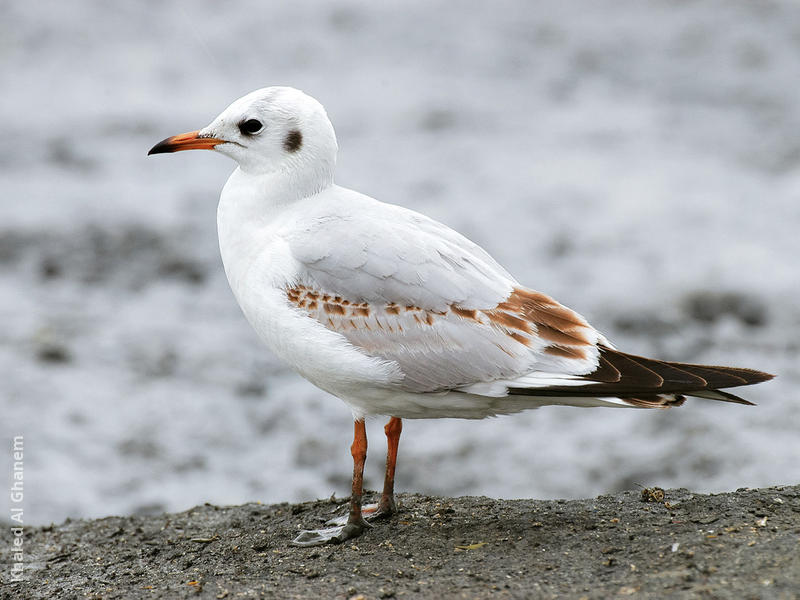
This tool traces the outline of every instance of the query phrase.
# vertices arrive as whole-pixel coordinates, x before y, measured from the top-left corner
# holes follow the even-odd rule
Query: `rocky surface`
[[[368,531],[363,537],[340,546],[300,548],[289,544],[300,527],[316,527],[345,509],[344,500],[222,507],[207,504],[181,513],[69,521],[59,524],[25,530],[25,583],[11,583],[4,571],[0,598],[96,599],[133,598],[546,598],[550,597],[593,598],[626,597],[795,598],[800,586],[800,486],[786,486],[710,495],[694,494],[684,489],[649,488],[582,500],[497,500],[484,497],[445,498],[400,494],[400,514]],[[3,564],[9,564],[10,528],[2,528]]]

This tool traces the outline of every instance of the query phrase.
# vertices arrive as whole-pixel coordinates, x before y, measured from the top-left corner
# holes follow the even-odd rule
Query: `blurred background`
[[[216,199],[234,163],[212,152],[146,157],[151,145],[169,135],[205,126],[234,99],[258,87],[279,84],[301,88],[324,103],[340,137],[338,183],[438,218],[482,245],[525,284],[545,292],[582,313],[620,348],[674,360],[748,366],[780,374],[778,380],[742,391],[756,409],[696,400],[669,411],[551,408],[485,421],[407,421],[400,447],[398,491],[502,497],[580,497],[656,484],[710,491],[799,482],[800,470],[800,6],[793,0],[764,2],[663,0],[458,3],[432,0],[396,2],[288,2],[184,0],[0,2],[0,101],[4,145],[0,158],[0,432],[5,449],[13,435],[25,435],[25,524],[75,517],[180,510],[205,502],[293,501],[349,494],[351,418],[347,406],[296,376],[259,344],[229,291],[218,254],[215,225]],[[385,449],[381,420],[369,422],[370,448],[365,484],[380,487]],[[3,451],[0,464],[10,474],[10,451]]]

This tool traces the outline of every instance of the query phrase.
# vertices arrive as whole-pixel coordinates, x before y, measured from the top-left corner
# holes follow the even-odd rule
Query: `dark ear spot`
[[[299,150],[302,145],[303,139],[302,133],[298,130],[294,129],[289,132],[284,140],[283,146],[287,152],[293,153]]]

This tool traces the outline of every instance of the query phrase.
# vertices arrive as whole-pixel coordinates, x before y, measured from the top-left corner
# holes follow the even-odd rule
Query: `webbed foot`
[[[355,538],[361,535],[368,528],[373,526],[363,519],[351,522],[348,517],[330,519],[325,525],[335,525],[327,528],[312,530],[305,530],[292,540],[292,545],[303,546],[311,546],[327,544],[339,544],[347,540]]]

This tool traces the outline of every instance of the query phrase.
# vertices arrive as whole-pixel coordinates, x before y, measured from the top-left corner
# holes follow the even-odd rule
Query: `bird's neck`
[[[309,182],[285,172],[277,172],[255,175],[237,168],[229,178],[222,191],[217,213],[217,221],[220,249],[225,270],[234,293],[239,295],[242,282],[251,265],[257,262],[263,262],[265,249],[273,242],[272,229],[291,206],[330,187],[333,180]]]
[[[236,220],[240,222],[268,220],[283,208],[296,202],[319,193],[333,184],[332,172],[317,171],[310,173],[301,169],[255,174],[237,168],[230,176],[222,191],[220,202],[220,208],[231,214],[236,216]]]
[[[224,264],[230,280],[233,273],[228,270],[235,268],[234,263],[247,263],[249,254],[256,253],[270,240],[263,234],[295,203],[326,190],[333,185],[332,177],[324,178],[301,177],[295,172],[279,171],[263,174],[252,174],[237,168],[230,176],[221,193],[217,214],[218,235]]]

